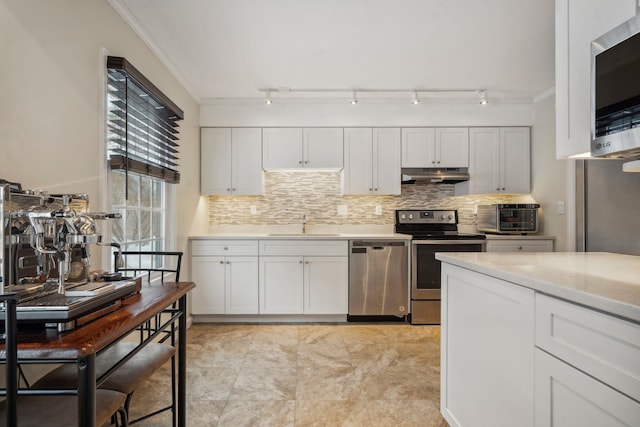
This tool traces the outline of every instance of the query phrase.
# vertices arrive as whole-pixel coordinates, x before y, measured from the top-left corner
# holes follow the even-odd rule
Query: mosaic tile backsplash
[[[457,209],[460,225],[476,225],[475,208],[476,204],[531,202],[530,196],[496,195],[454,196],[454,184],[416,184],[402,185],[401,196],[363,196],[341,195],[341,172],[303,172],[264,172],[264,194],[259,196],[208,196],[208,211],[209,225],[278,225],[299,224],[305,214],[309,225],[387,225],[395,223],[395,209]],[[381,206],[381,214],[376,214],[376,206]],[[346,206],[346,215],[338,213],[339,209],[344,210]],[[255,214],[251,213],[251,206],[255,206]]]

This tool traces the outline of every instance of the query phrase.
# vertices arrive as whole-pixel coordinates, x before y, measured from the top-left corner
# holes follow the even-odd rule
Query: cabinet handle
[[[225,251],[229,249],[229,248],[225,246],[223,249],[224,251],[225,249]]]
[[[301,264],[303,264],[303,261],[301,260],[298,262]]]
[[[302,160],[297,163],[302,164],[303,164]]]
[[[231,262],[229,261],[227,261],[226,264],[231,264]]]
[[[434,164],[436,163],[436,162],[435,160],[430,163]]]
[[[218,263],[223,264],[224,264],[224,261],[221,261]]]
[[[500,190],[499,186],[497,189],[496,187],[496,191],[500,191]]]
[[[308,159],[307,161],[304,161],[304,164],[308,164],[309,163]]]
[[[226,189],[228,193],[229,192],[231,191],[231,188],[228,188]]]
[[[377,192],[378,190],[378,188],[374,188],[374,191]]]
[[[369,188],[369,191],[372,192],[373,190],[373,188]]]
[[[519,245],[518,250],[522,250],[523,249],[521,245],[520,247]]]
[[[235,192],[236,190],[236,188],[232,188],[232,191]]]
[[[440,164],[441,162],[442,161],[437,161],[437,164]]]
[[[305,264],[309,264],[308,260],[307,262],[306,260]]]
[[[505,187],[504,188],[503,186],[502,191],[505,191]]]

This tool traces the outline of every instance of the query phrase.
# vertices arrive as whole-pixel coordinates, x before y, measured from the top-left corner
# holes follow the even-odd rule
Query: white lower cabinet
[[[637,427],[640,423],[640,324],[540,293],[523,286],[443,262],[442,269],[441,383],[441,412],[451,426],[462,427],[489,426],[580,427]]]
[[[192,291],[192,299],[191,310],[192,314],[258,314],[258,257],[222,257],[193,257],[191,266],[192,270],[191,274],[194,282],[198,283],[197,288]]]
[[[271,240],[260,242],[260,247],[259,288],[260,314],[346,314],[348,310],[348,268],[347,241],[307,241]]]
[[[259,310],[260,314],[303,314],[303,281],[304,274],[302,257],[260,257],[259,280]]]
[[[258,240],[222,240],[212,239],[210,240],[191,240],[191,278],[198,285],[191,293],[191,313],[195,315],[228,314],[258,314]]]
[[[344,314],[348,312],[348,286],[344,286],[348,280],[348,262],[347,257],[304,257],[304,314]]]
[[[530,289],[443,263],[442,270],[441,387],[441,412],[451,426],[469,427],[478,426],[508,426],[533,427],[533,370],[532,355],[534,344],[534,291]]]
[[[598,381],[586,374],[541,350],[535,349],[535,427],[631,427],[638,426],[640,422],[640,404],[622,393]]]

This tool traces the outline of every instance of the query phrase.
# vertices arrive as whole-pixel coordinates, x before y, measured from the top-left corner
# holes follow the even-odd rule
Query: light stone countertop
[[[274,233],[215,233],[188,237],[192,240],[209,240],[213,239],[246,240],[284,239],[289,240],[343,240],[366,239],[395,240],[411,240],[411,235],[392,233],[385,234],[377,233],[285,233],[276,232]]]
[[[307,225],[304,234],[301,223],[290,225],[274,225],[270,226],[254,225],[239,225],[209,226],[209,234],[190,236],[191,240],[214,239],[268,239],[333,240],[364,239],[378,239],[411,240],[411,235],[393,233],[393,225],[350,225],[346,226],[336,225]]]
[[[543,252],[538,253],[437,253],[436,258],[441,261],[517,284],[550,295],[616,315],[640,323],[640,256],[595,252]]]

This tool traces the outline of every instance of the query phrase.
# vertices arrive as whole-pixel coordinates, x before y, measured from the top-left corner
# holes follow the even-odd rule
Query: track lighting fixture
[[[265,92],[265,98],[264,103],[268,105],[272,103],[271,95],[273,91],[285,100],[288,95],[295,93],[324,94],[324,97],[329,98],[344,99],[344,95],[339,94],[349,93],[351,95],[348,101],[351,105],[359,104],[358,93],[366,93],[366,101],[377,96],[371,95],[376,93],[378,98],[392,98],[394,93],[407,93],[411,94],[411,104],[416,105],[422,103],[419,94],[435,94],[428,99],[444,99],[450,94],[452,98],[470,100],[473,102],[473,95],[477,96],[480,104],[484,105],[488,103],[486,90],[482,89],[457,89],[453,88],[443,89],[418,88],[414,89],[390,88],[360,88],[356,89],[346,88],[299,88],[277,87],[272,87],[268,88],[259,88],[258,91]]]

